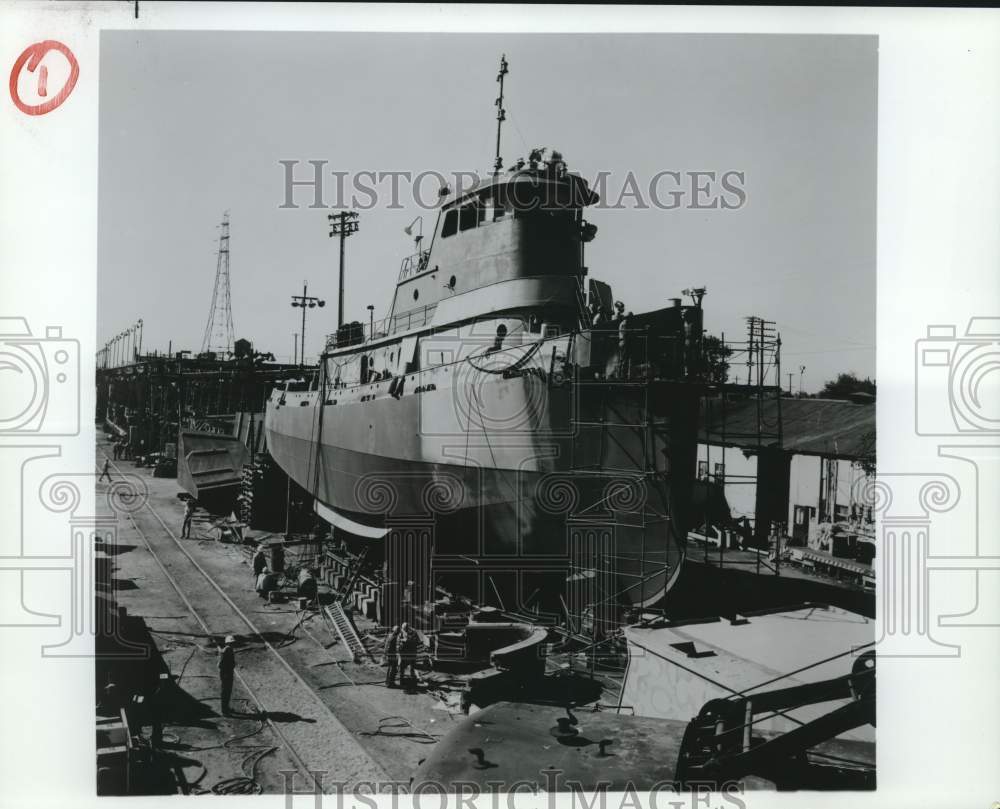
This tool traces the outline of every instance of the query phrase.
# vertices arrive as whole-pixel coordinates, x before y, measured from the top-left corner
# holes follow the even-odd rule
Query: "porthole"
[[[418,300],[419,296],[419,291],[420,290],[414,289],[413,293],[413,297],[414,301]]]

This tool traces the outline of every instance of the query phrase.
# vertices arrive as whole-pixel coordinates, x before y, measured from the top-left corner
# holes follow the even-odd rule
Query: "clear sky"
[[[874,377],[877,45],[874,37],[702,35],[479,35],[156,32],[104,32],[101,38],[98,344],[143,318],[143,349],[200,349],[211,300],[218,224],[227,208],[231,214],[232,309],[236,336],[289,359],[301,314],[288,304],[304,281],[328,306],[308,312],[306,354],[315,356],[336,321],[337,243],[328,237],[327,210],[310,209],[309,189],[296,192],[299,209],[280,209],[285,194],[283,160],[300,160],[300,176],[309,176],[308,160],[326,160],[330,171],[488,172],[493,160],[497,61],[505,52],[510,65],[506,88],[508,118],[501,147],[506,166],[538,145],[561,150],[570,168],[589,178],[606,171],[614,198],[630,171],[644,188],[657,172],[742,171],[746,203],[737,210],[600,209],[586,215],[600,230],[586,253],[592,276],[611,283],[615,296],[636,312],[660,308],[687,286],[706,285],[706,326],[712,333],[745,334],[744,316],[754,314],[776,321],[784,343],[783,372],[805,365],[804,389],[813,392],[842,370]],[[361,213],[360,232],[348,240],[347,319],[366,320],[369,302],[379,318],[388,309],[400,261],[414,246],[402,230],[421,210],[406,196],[403,209],[388,209],[388,199]],[[434,215],[424,212],[427,233]]]

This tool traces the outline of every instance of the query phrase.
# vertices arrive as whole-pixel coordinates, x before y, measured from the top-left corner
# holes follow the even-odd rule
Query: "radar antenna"
[[[497,176],[500,172],[502,165],[502,159],[500,155],[500,146],[502,122],[506,120],[505,110],[503,106],[504,81],[504,77],[508,72],[508,64],[504,54],[501,58],[499,71],[497,77],[497,81],[500,85],[499,94],[495,102],[497,109],[497,125],[496,152],[493,177]]]

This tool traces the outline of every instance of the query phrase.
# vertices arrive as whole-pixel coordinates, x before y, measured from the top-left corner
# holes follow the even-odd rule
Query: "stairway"
[[[364,660],[370,658],[369,652],[362,642],[353,623],[346,614],[340,601],[337,601],[325,607],[324,612],[332,624],[345,648],[351,652],[355,660]]]
[[[362,550],[359,556],[350,564],[347,575],[340,588],[335,595],[335,602],[343,602],[349,599],[361,574],[364,562],[367,556],[368,550],[367,544]]]

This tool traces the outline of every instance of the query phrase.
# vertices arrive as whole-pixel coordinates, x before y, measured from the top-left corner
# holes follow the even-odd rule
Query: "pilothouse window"
[[[457,232],[458,216],[458,211],[453,209],[446,212],[442,229],[442,239],[453,235]]]
[[[459,227],[462,232],[476,227],[480,219],[484,217],[485,210],[476,205],[467,205],[460,209]]]
[[[453,208],[445,212],[441,233],[442,238],[450,237],[458,231],[464,231],[472,229],[491,221],[495,221],[503,217],[506,211],[503,202],[493,198],[491,192],[487,191],[472,201],[457,208]]]

